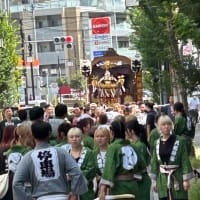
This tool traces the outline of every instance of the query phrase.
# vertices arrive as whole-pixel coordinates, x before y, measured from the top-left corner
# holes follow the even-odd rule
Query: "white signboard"
[[[132,7],[139,6],[139,0],[125,0],[125,3],[126,7]]]
[[[112,47],[112,43],[111,26],[111,21],[110,17],[100,17],[98,18],[93,18],[90,20],[91,30],[91,35],[90,39],[91,43],[91,52],[93,56],[96,55],[102,55],[102,51],[106,51],[107,49]]]

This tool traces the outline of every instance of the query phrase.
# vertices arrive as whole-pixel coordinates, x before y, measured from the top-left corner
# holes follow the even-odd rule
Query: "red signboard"
[[[61,94],[71,94],[71,88],[68,86],[61,86],[59,92]]]
[[[109,34],[110,32],[110,17],[102,17],[98,18],[92,18],[92,34]]]

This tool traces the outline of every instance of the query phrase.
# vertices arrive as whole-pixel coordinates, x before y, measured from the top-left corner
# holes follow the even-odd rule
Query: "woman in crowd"
[[[101,127],[97,128],[94,134],[95,150],[94,149],[95,158],[97,166],[96,182],[97,184],[97,194],[98,192],[98,184],[101,178],[105,164],[106,154],[107,149],[110,142],[110,130],[108,128],[104,127]]]
[[[149,200],[150,198],[150,193],[151,181],[149,176],[147,172],[147,167],[149,166],[150,162],[150,158],[149,145],[147,141],[143,141],[144,137],[140,137],[143,135],[147,135],[146,134],[144,127],[138,123],[138,121],[136,117],[134,117],[134,118],[126,122],[126,133],[127,139],[129,139],[137,148],[140,154],[144,156],[144,160],[146,161],[145,166],[146,164],[146,169],[141,172],[141,180],[138,180],[139,192],[140,200]]]
[[[90,200],[94,199],[95,195],[93,189],[93,180],[96,174],[97,167],[96,166],[93,151],[88,148],[82,145],[83,134],[81,130],[82,129],[80,129],[76,127],[72,127],[68,132],[68,136],[67,134],[69,144],[71,144],[71,148],[69,150],[70,155],[77,161],[78,165],[88,181],[88,192],[80,196],[80,200]]]
[[[16,126],[12,125],[9,125],[5,127],[3,131],[2,140],[0,144],[0,150],[2,156],[4,151],[5,153],[11,146],[11,144],[14,138],[14,130]],[[0,162],[0,166],[3,166],[1,165],[4,163]],[[2,168],[0,167],[1,172],[2,170]]]
[[[90,136],[91,132],[91,128],[93,124],[93,120],[92,120],[89,118],[85,118],[81,119],[79,122],[78,120],[77,127],[80,128],[83,134],[83,138],[82,139],[85,147],[87,147],[91,149],[95,148],[94,147],[94,141],[92,137]]]
[[[14,132],[15,126],[13,125],[9,125],[5,127],[3,131],[2,140],[0,144],[0,172],[1,172],[5,171],[6,166],[5,165],[5,155],[4,155],[7,150],[11,147],[11,144],[14,138]]]
[[[12,142],[11,148],[7,151],[8,161],[8,168],[14,173],[16,170],[17,166],[23,155],[33,148],[34,148],[34,140],[32,136],[31,127],[29,126],[24,125],[20,125],[16,127],[14,131],[14,138]]]
[[[7,125],[3,130],[2,140],[0,146],[0,174],[6,173],[7,171],[7,166],[8,168],[6,161],[6,156],[5,154],[7,150],[11,147],[11,143],[14,137],[14,132],[15,126],[13,125]],[[10,172],[9,175],[9,176],[11,180],[9,182],[9,189],[5,195],[1,200],[6,200],[10,199],[12,200],[12,176]]]
[[[22,158],[25,153],[26,153],[34,147],[34,141],[32,135],[31,128],[30,126],[19,124],[21,125],[17,126],[14,130],[14,137],[11,143],[11,146],[6,153],[8,165],[9,172],[10,174],[9,187],[8,191],[10,196],[8,200],[12,200],[13,199],[12,194],[12,184],[13,176],[16,170],[18,165]]]
[[[167,200],[171,199],[176,200],[187,200],[188,198],[189,181],[193,176],[193,171],[189,160],[188,153],[186,149],[186,145],[183,139],[179,136],[172,134],[173,127],[173,123],[169,116],[165,115],[166,116],[160,116],[158,120],[158,127],[162,135],[158,140],[156,140],[152,161],[151,168],[151,177],[153,181],[154,179],[153,185],[154,183],[153,189],[158,192],[159,198],[161,200]]]
[[[130,194],[135,195],[135,200],[139,200],[138,194],[139,190],[137,182],[134,178],[134,174],[141,170],[145,169],[145,164],[143,159],[136,150],[136,147],[127,140],[125,140],[125,127],[121,121],[117,121],[117,120],[112,122],[110,127],[113,140],[109,146],[106,153],[106,158],[104,170],[102,176],[100,183],[100,187],[99,196],[100,200],[105,200],[105,196],[109,194],[114,195],[126,194]]]
[[[174,131],[175,135],[179,135],[180,136],[185,140],[188,153],[188,155],[190,155],[192,146],[192,137],[190,137],[189,132],[187,128],[187,116],[185,111],[184,108],[183,104],[180,102],[176,102],[174,105],[174,112],[175,116]]]

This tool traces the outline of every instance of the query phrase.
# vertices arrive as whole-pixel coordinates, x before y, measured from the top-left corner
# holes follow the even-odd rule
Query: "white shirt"
[[[193,110],[198,110],[199,102],[199,101],[198,97],[193,97],[190,101],[189,106],[191,111],[192,110],[195,109]]]

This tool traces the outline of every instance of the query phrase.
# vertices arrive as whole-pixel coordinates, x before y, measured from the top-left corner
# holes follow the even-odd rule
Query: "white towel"
[[[68,196],[63,194],[59,194],[55,195],[48,195],[37,198],[37,200],[67,200],[68,198]]]

